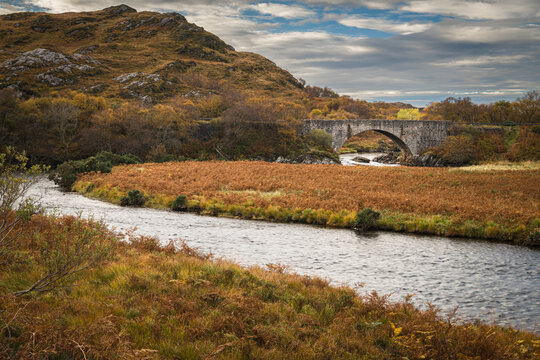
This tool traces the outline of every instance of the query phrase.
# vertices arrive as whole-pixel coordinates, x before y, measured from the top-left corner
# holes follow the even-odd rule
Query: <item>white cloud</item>
[[[460,0],[431,1],[427,0],[413,0],[400,7],[400,10],[421,13],[425,13],[460,17],[470,19],[490,19],[495,20],[527,17],[540,15],[540,2],[536,0],[494,0],[490,1]]]
[[[0,15],[12,13],[14,12],[23,11],[24,8],[17,6],[16,6],[9,4],[0,4]]]
[[[425,14],[430,14],[457,17],[467,19],[490,19],[495,20],[531,17],[540,16],[540,2],[536,0],[434,0],[301,0],[305,3],[332,6],[340,5],[344,6],[365,7],[372,9],[395,10]]]
[[[439,66],[451,67],[476,66],[480,66],[502,64],[513,64],[518,63],[523,60],[529,58],[524,55],[502,55],[500,56],[484,56],[470,57],[450,60],[448,61],[431,63],[434,65]]]
[[[405,34],[403,35],[415,33],[423,32],[430,28],[433,24],[429,23],[405,22],[390,21],[385,19],[361,17],[357,16],[352,16],[340,19],[336,19],[339,23],[346,26],[367,29],[372,29],[390,33]]]
[[[523,24],[518,22],[510,22],[504,21],[498,22],[494,21],[490,22],[476,22],[454,21],[443,21],[436,26],[433,35],[445,40],[455,42],[493,44],[507,42],[515,42],[540,41],[540,27],[535,27],[523,26]]]
[[[316,14],[315,12],[302,6],[294,5],[290,5],[274,3],[261,3],[252,5],[248,7],[262,14],[266,15],[270,15],[275,17],[279,17],[287,19],[300,19],[315,16]]]

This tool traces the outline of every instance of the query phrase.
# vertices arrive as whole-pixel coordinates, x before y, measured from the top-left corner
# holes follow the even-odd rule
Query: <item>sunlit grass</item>
[[[472,171],[470,172],[479,171],[494,171],[517,170],[540,170],[540,161],[526,161],[518,162],[501,161],[497,162],[490,162],[482,164],[463,167],[457,168],[453,168],[452,171]]]
[[[159,246],[156,239],[131,236],[131,243],[116,242],[111,260],[76,276],[72,283],[45,294],[17,298],[8,293],[25,286],[27,281],[18,281],[24,273],[26,279],[38,276],[43,265],[38,261],[4,267],[0,273],[0,323],[4,328],[0,341],[0,358],[31,358],[37,354],[42,358],[85,359],[108,359],[119,358],[142,359],[376,359],[449,359],[458,354],[460,359],[536,359],[540,354],[540,340],[535,334],[478,323],[460,324],[439,315],[435,307],[421,312],[409,302],[391,303],[383,296],[376,295],[360,296],[348,287],[331,287],[326,280],[285,272],[283,266],[270,264],[267,270],[260,267],[243,268],[231,262],[210,257],[184,245],[175,248]],[[32,232],[53,231],[37,218],[25,228],[26,240]],[[30,254],[39,252],[39,242],[21,241],[21,251]]]

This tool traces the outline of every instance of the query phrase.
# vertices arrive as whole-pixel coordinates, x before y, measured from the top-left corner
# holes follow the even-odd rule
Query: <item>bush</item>
[[[375,227],[377,220],[380,216],[380,213],[369,208],[365,208],[358,212],[357,213],[354,222],[354,229],[360,231],[366,231],[370,229]]]
[[[451,136],[433,150],[433,155],[443,160],[446,165],[455,166],[461,166],[470,164],[475,158],[475,150],[473,141],[469,137],[462,135],[457,136]]]
[[[506,156],[511,161],[520,161],[529,160],[536,161],[540,160],[540,131],[534,131],[535,127],[526,127],[524,126],[520,128],[519,135],[516,142],[511,146]]]
[[[185,195],[180,195],[176,197],[176,198],[173,202],[171,208],[174,211],[186,211],[187,209],[187,200]]]
[[[13,148],[7,147],[5,153],[0,153],[0,265],[8,262],[11,258],[13,247],[16,246],[17,239],[20,234],[18,224],[22,221],[27,221],[36,213],[40,210],[38,205],[26,195],[31,186],[35,184],[39,179],[39,175],[49,169],[36,165],[29,167],[27,165],[28,158],[24,152],[20,153],[16,152]]]
[[[315,129],[310,131],[310,132],[306,134],[306,140],[311,143],[329,148],[332,148],[333,139],[332,135],[323,130],[319,129]]]
[[[126,206],[141,207],[145,204],[146,200],[146,197],[144,197],[143,193],[138,190],[132,190],[128,192],[127,196],[122,197],[121,200],[121,206]]]
[[[76,160],[67,161],[58,166],[55,172],[50,175],[50,179],[65,190],[70,191],[73,184],[76,180],[78,175],[85,172],[98,171],[103,173],[107,173],[111,171],[113,166],[124,164],[133,164],[142,162],[139,158],[132,154],[120,155],[107,152],[101,152],[94,156],[86,159],[74,161]]]
[[[99,264],[111,258],[117,240],[102,222],[96,222],[92,220],[85,220],[78,217],[69,216],[58,218],[52,216],[47,218],[45,223],[40,232],[35,233],[34,240],[39,250],[39,262],[45,267],[41,277],[28,288],[14,293],[19,296],[32,292],[41,292],[50,291],[65,283],[75,274]]]

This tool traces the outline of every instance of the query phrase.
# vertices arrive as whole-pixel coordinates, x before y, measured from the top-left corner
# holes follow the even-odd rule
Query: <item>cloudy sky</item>
[[[419,106],[451,96],[460,97],[470,96],[474,101],[484,103],[502,99],[513,100],[529,90],[540,89],[540,0],[304,0],[300,1],[200,0],[118,0],[139,10],[174,11],[182,13],[189,20],[216,34],[238,50],[257,52],[269,58],[298,78],[303,78],[310,84],[330,87],[342,94],[366,100],[403,101]],[[96,10],[119,3],[106,0],[1,0],[0,13],[28,10],[54,12]]]

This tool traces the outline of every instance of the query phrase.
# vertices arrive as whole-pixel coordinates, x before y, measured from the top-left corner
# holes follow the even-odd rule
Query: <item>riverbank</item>
[[[3,334],[0,338],[0,357],[23,359],[31,356],[78,359],[94,358],[113,359],[223,359],[246,358],[269,359],[295,358],[302,359],[347,359],[351,358],[384,359],[398,358],[421,359],[473,358],[482,359],[536,359],[540,354],[540,340],[536,335],[512,329],[478,323],[455,324],[451,319],[440,317],[434,308],[421,312],[409,302],[391,303],[384,296],[358,296],[351,288],[330,286],[322,279],[286,273],[281,265],[268,265],[268,270],[257,267],[243,268],[233,263],[213,258],[185,245],[160,247],[155,239],[131,235],[127,243],[109,233],[98,223],[80,224],[74,217],[46,218],[37,216],[22,228],[18,251],[20,261],[3,268],[0,274],[0,318]],[[70,248],[55,247],[83,233],[91,242],[107,245],[108,259],[62,283],[50,292],[15,297],[11,293],[27,288],[43,275],[51,265],[45,260],[52,255],[51,248],[61,252]]]
[[[375,225],[375,229],[446,236],[488,239],[526,245],[538,237],[540,224],[540,190],[537,186],[540,172],[536,170],[487,172],[452,171],[447,169],[401,167],[397,168],[349,167],[334,165],[297,165],[242,161],[238,162],[190,162],[117,166],[108,174],[94,173],[81,176],[72,189],[86,195],[117,203],[131,190],[137,189],[143,192],[146,199],[144,206],[168,209],[180,194],[186,197],[186,210],[208,215],[232,216],[241,218],[303,223],[348,228],[354,227],[357,211],[367,207],[382,213]]]

